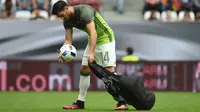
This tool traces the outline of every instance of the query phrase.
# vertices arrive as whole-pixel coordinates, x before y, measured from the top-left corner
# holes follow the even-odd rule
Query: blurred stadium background
[[[156,93],[157,99],[155,106],[152,111],[161,112],[199,112],[200,97],[198,92],[200,91],[200,43],[199,32],[200,26],[199,22],[200,18],[200,0],[68,0],[69,5],[88,4],[98,11],[105,19],[112,28],[115,34],[116,40],[116,47],[117,61],[116,72],[121,75],[138,75],[143,77],[145,84],[148,88]],[[52,6],[57,0],[0,0],[0,92],[0,112],[12,112],[16,111],[23,112],[49,112],[62,111],[61,106],[70,104],[76,99],[78,92],[79,73],[80,61],[87,42],[87,35],[79,30],[74,29],[73,40],[73,45],[78,49],[78,55],[73,62],[62,64],[57,62],[57,54],[56,50],[62,46],[65,35],[61,20],[50,14]],[[112,98],[105,91],[104,83],[98,79],[93,75],[91,75],[91,83],[90,90],[87,96],[86,112],[93,111],[100,112],[111,111],[115,104]],[[127,55],[125,49],[129,47],[134,52],[130,55],[136,60],[125,62],[121,59]],[[131,111],[135,109],[131,108]]]

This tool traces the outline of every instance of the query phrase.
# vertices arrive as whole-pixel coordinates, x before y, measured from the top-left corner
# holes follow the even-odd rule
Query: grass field
[[[63,105],[67,105],[72,103],[77,97],[78,92],[43,92],[39,93],[35,92],[26,92],[22,93],[18,92],[0,92],[0,112],[67,112],[61,108]],[[200,112],[200,94],[198,93],[184,92],[156,92],[156,101],[155,105],[151,111],[154,112]],[[108,93],[104,92],[90,92],[87,94],[86,109],[84,110],[75,110],[71,112],[113,112],[112,108],[114,108],[116,103]],[[130,110],[128,111],[136,111],[133,107],[129,106]],[[138,112],[142,112],[144,111],[140,111]]]

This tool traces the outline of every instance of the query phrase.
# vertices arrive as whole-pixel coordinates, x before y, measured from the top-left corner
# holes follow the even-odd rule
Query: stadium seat
[[[83,0],[68,0],[68,4],[72,6],[77,5],[79,5],[83,3]]]
[[[170,15],[172,19],[172,21],[176,21],[178,17],[177,13],[174,11],[170,11]],[[161,20],[165,22],[169,21],[167,19],[167,12],[165,11],[164,10],[161,14]]]
[[[150,11],[146,11],[143,16],[143,20],[149,20],[151,16],[152,12]],[[159,21],[161,17],[161,16],[159,12],[157,10],[156,15],[156,17]]]
[[[50,21],[53,21],[57,19],[58,18],[54,15],[51,15],[49,18]]]
[[[151,16],[151,11],[146,11],[143,16],[143,20],[149,20],[149,19]]]
[[[185,12],[184,11],[180,11],[178,15],[179,20],[182,20],[184,18]],[[195,21],[195,16],[194,12],[190,11],[189,13],[189,17],[190,15],[191,20]]]
[[[49,16],[47,11],[41,10],[40,12],[40,16],[46,19],[49,19]]]
[[[17,11],[15,15],[16,19],[18,19],[27,20],[31,18],[31,12],[23,10],[19,11]]]
[[[49,20],[49,17],[48,12],[44,10],[40,10],[39,15],[41,17],[47,20],[48,18]],[[31,18],[33,18],[37,16],[35,15],[37,14],[33,13],[31,14]]]
[[[87,4],[94,8],[95,10],[99,12],[100,8],[100,0],[85,0],[85,4]]]

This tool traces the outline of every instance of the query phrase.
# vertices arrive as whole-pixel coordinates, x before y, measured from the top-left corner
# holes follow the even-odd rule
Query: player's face
[[[70,18],[70,13],[68,9],[69,8],[65,8],[65,9],[59,12],[58,11],[57,17],[61,18],[63,20],[69,20]]]

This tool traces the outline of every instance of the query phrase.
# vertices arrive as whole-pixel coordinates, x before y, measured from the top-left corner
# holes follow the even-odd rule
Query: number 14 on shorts
[[[109,52],[108,51],[106,52],[102,52],[100,53],[102,61],[102,63],[106,62],[109,63],[110,57],[109,56]]]

